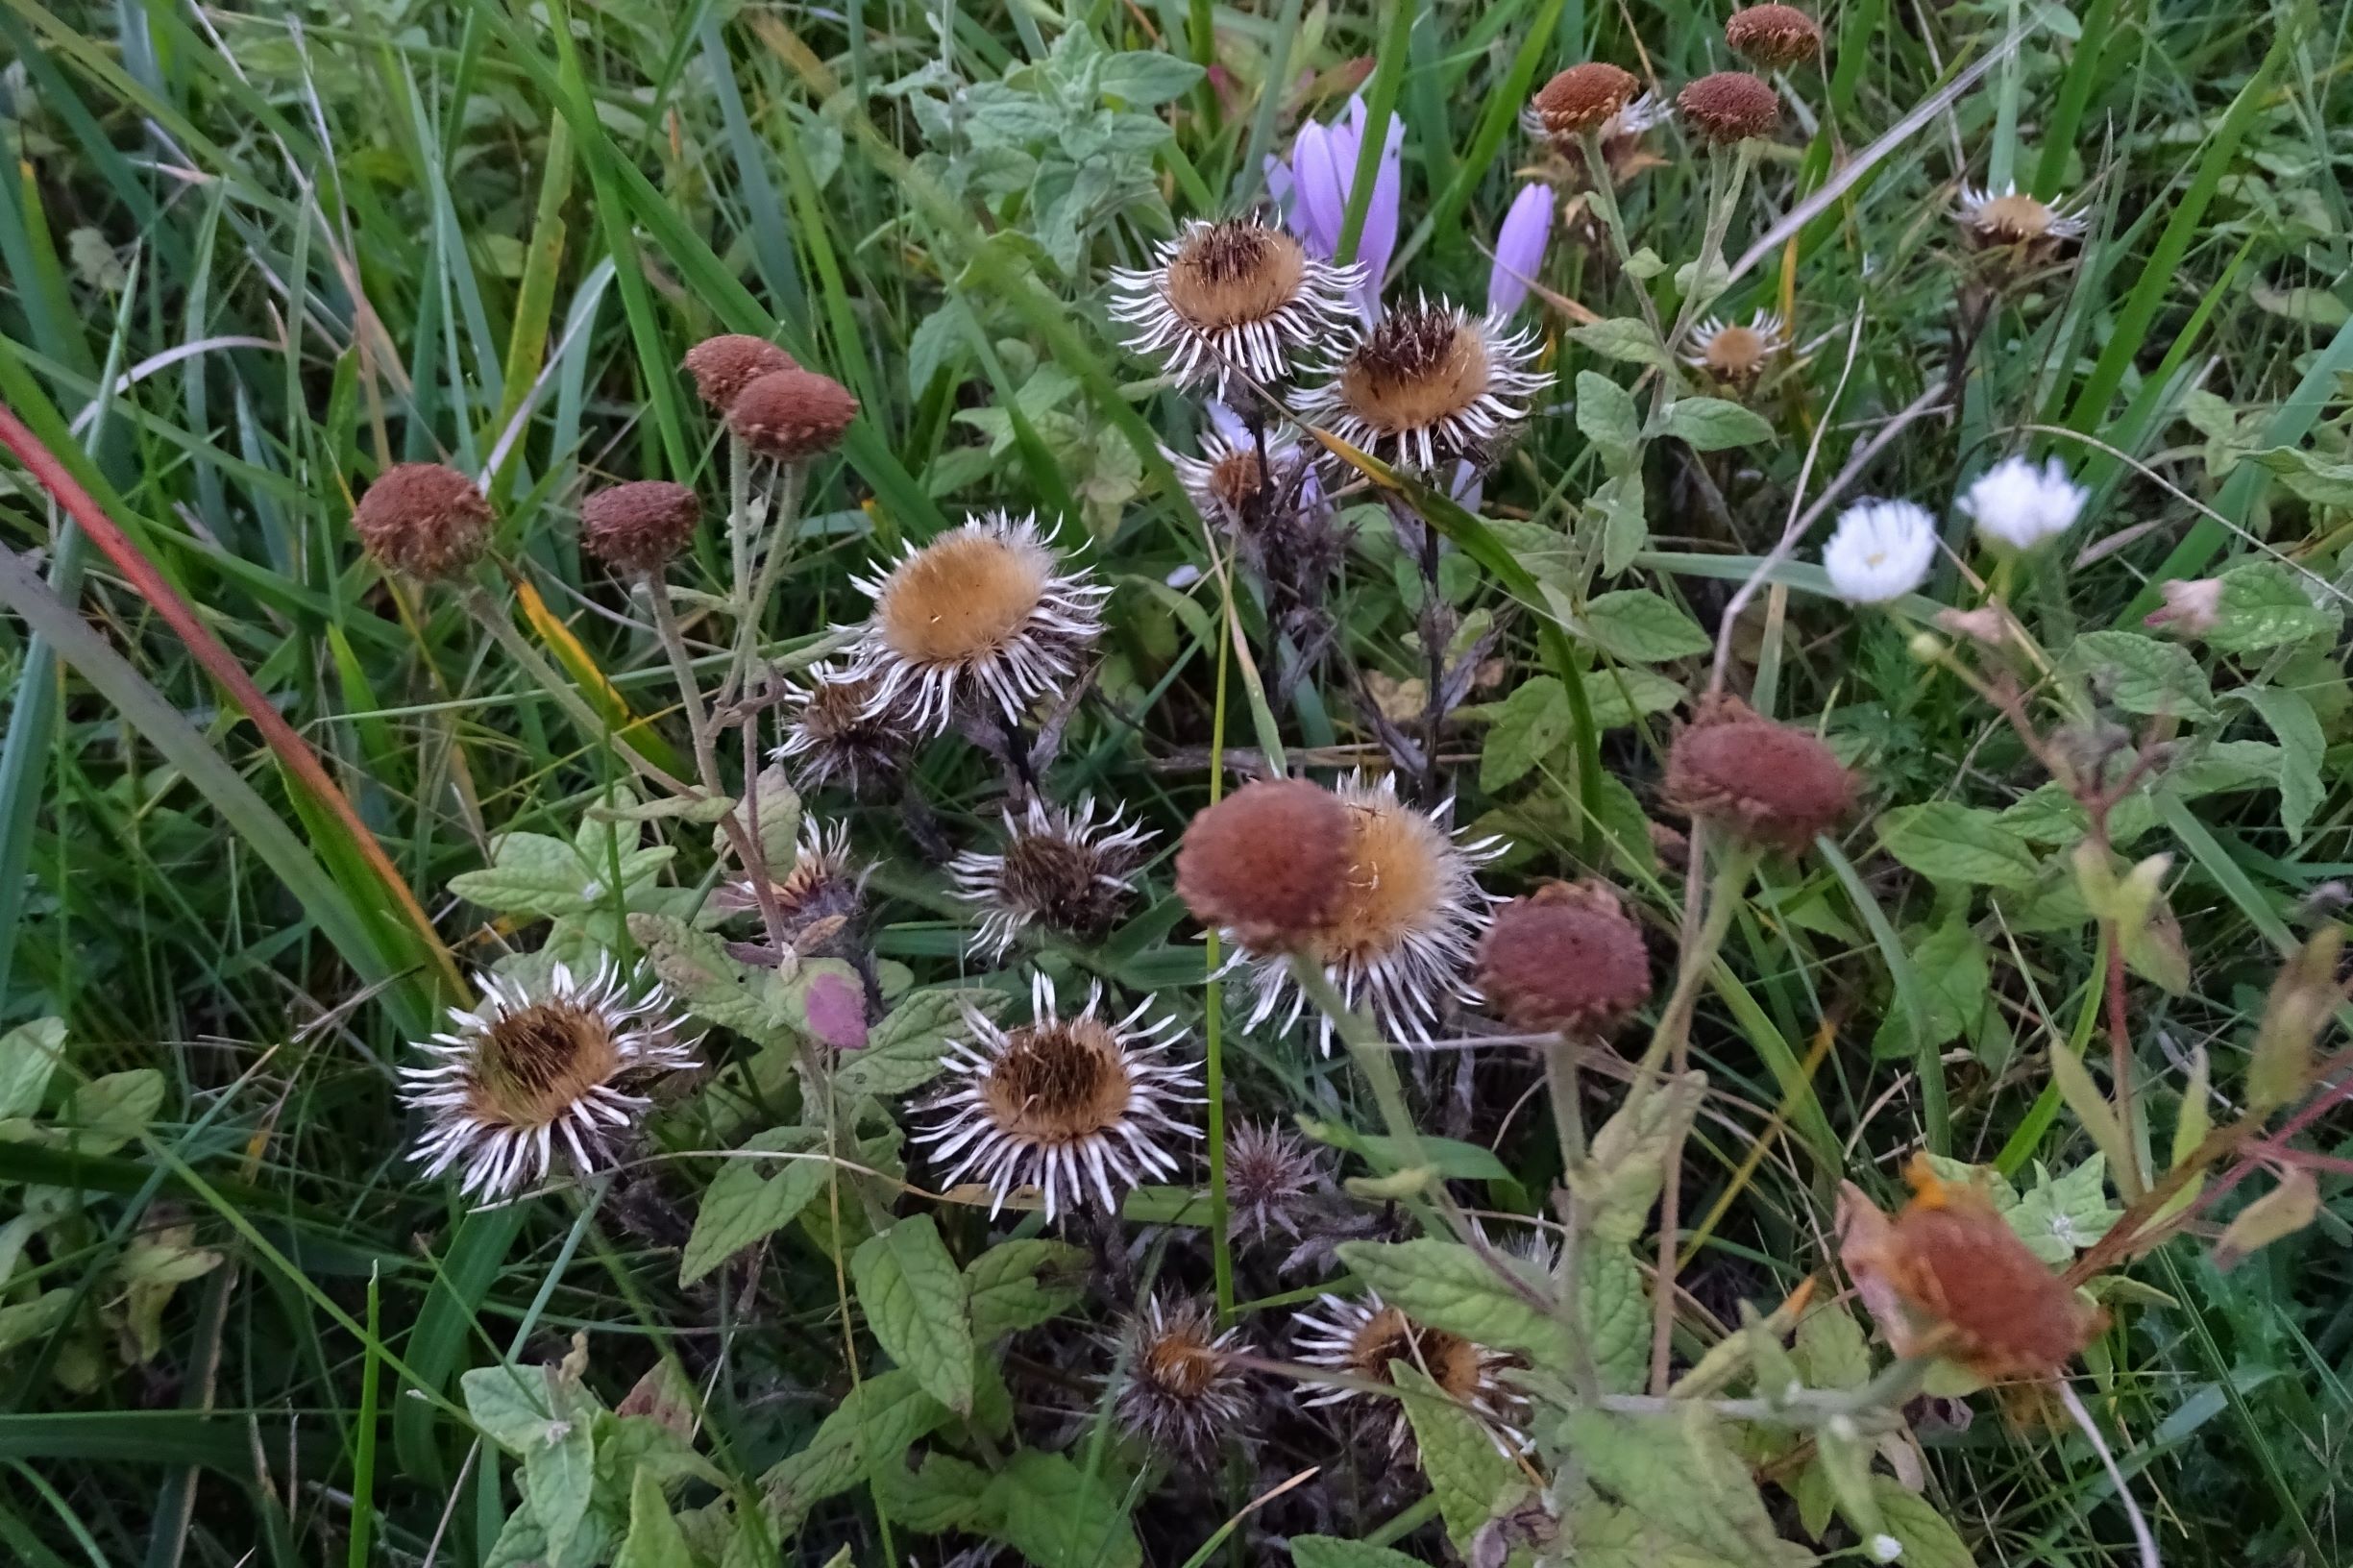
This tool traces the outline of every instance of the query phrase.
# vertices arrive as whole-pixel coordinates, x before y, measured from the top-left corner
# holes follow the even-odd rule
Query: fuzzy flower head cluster
[[[2053,456],[2039,468],[2023,456],[2012,455],[1994,465],[1974,480],[1956,503],[1961,511],[1973,519],[1979,536],[1991,546],[2022,553],[2032,551],[2074,527],[2090,491],[2073,483],[2061,460]]]

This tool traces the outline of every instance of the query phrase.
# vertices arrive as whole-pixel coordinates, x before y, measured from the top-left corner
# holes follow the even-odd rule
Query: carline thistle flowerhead
[[[1507,1455],[1526,1446],[1527,1438],[1515,1423],[1524,1403],[1499,1374],[1512,1363],[1510,1358],[1451,1333],[1419,1323],[1370,1291],[1359,1299],[1323,1294],[1314,1311],[1302,1311],[1294,1321],[1294,1352],[1299,1361],[1381,1385],[1392,1384],[1391,1362],[1405,1360],[1427,1374],[1441,1390],[1481,1417],[1497,1448]],[[1388,1449],[1403,1456],[1412,1444],[1411,1425],[1401,1402],[1382,1401],[1394,1407],[1388,1423]],[[1325,1389],[1301,1401],[1309,1407],[1329,1407],[1370,1396],[1360,1388],[1342,1385]]]
[[[2031,551],[2073,527],[2090,491],[2071,482],[2062,460],[2052,457],[2040,469],[2023,456],[2012,455],[1994,465],[1976,478],[1956,503],[1961,512],[1973,518],[1979,536],[1991,545],[2022,552]]]
[[[1199,1464],[1214,1454],[1229,1435],[1241,1435],[1251,1408],[1247,1377],[1230,1359],[1244,1349],[1240,1328],[1216,1331],[1213,1311],[1204,1302],[1154,1293],[1107,1341],[1125,1370],[1114,1406],[1119,1424],[1129,1434],[1181,1461]]]
[[[803,788],[815,789],[838,782],[855,794],[895,778],[904,767],[908,748],[904,723],[889,711],[870,712],[877,681],[870,675],[851,675],[842,661],[827,661],[810,668],[807,684],[787,686],[784,700],[790,712],[782,742],[769,753],[771,760],[790,765]]]
[[[1459,306],[1420,298],[1415,305],[1390,311],[1361,336],[1332,370],[1329,381],[1301,393],[1298,412],[1352,445],[1403,468],[1427,474],[1460,460],[1483,467],[1507,430],[1528,416],[1528,399],[1552,384],[1553,377],[1532,368],[1536,341],[1532,330],[1512,331],[1502,317],[1476,317]]]
[[[1066,1019],[1060,1016],[1052,980],[1032,975],[1033,1021],[1006,1030],[973,1009],[963,1018],[969,1038],[949,1043],[944,1066],[953,1086],[921,1107],[939,1119],[913,1135],[944,1168],[944,1185],[974,1180],[991,1190],[993,1217],[1017,1188],[1037,1187],[1047,1220],[1091,1194],[1115,1213],[1120,1192],[1149,1179],[1173,1179],[1181,1169],[1169,1142],[1202,1138],[1201,1130],[1174,1119],[1171,1109],[1203,1104],[1196,1066],[1164,1060],[1177,1017],[1145,1024],[1149,999],[1116,1021],[1097,1016],[1102,988],[1091,987],[1085,1009]]]
[[[996,709],[1017,723],[1032,702],[1077,677],[1079,657],[1101,635],[1100,610],[1111,590],[1093,583],[1085,568],[1068,570],[1032,515],[1017,519],[994,511],[915,546],[889,572],[852,581],[875,602],[843,677],[873,682],[865,714],[877,717],[903,705],[905,722],[922,733],[941,733],[950,726],[960,701]]]
[[[1115,806],[1099,821],[1091,796],[1066,809],[1033,797],[1018,818],[1011,809],[1003,814],[1004,843],[998,853],[966,850],[953,859],[947,872],[956,897],[981,907],[984,919],[967,945],[969,953],[997,961],[1011,949],[1021,931],[1034,922],[1089,943],[1106,937],[1133,897],[1135,872],[1154,833],[1139,823],[1122,823],[1123,808]]]
[[[1153,268],[1115,270],[1111,316],[1136,330],[1126,342],[1133,352],[1160,361],[1180,386],[1213,382],[1220,398],[1238,374],[1269,384],[1287,377],[1293,353],[1328,335],[1348,318],[1348,293],[1361,282],[1361,267],[1340,268],[1311,255],[1299,237],[1248,218],[1189,222],[1177,237],[1161,245]]]
[[[429,1179],[455,1166],[462,1171],[461,1191],[470,1196],[502,1198],[548,1175],[558,1138],[579,1172],[589,1172],[609,1160],[613,1135],[632,1125],[651,1102],[621,1086],[699,1066],[693,1039],[681,1039],[671,997],[658,984],[639,994],[609,958],[583,976],[557,963],[542,982],[483,973],[477,979],[483,998],[474,1009],[451,1009],[452,1029],[417,1045],[429,1063],[400,1069],[404,1102],[424,1114],[427,1128],[413,1151]]]
[[[1780,315],[1759,310],[1745,324],[1708,317],[1698,324],[1680,356],[1686,364],[1731,387],[1746,388],[1757,382],[1773,358],[1788,350],[1790,337]]]
[[[1887,603],[1920,587],[1935,558],[1937,540],[1934,518],[1923,507],[1909,501],[1867,499],[1844,510],[1821,555],[1834,593],[1851,604]]]
[[[1197,512],[1243,535],[1273,515],[1276,503],[1288,495],[1294,507],[1321,498],[1311,476],[1303,473],[1308,461],[1293,435],[1266,433],[1263,461],[1246,430],[1238,440],[1222,430],[1204,430],[1198,458],[1162,448]]]
[[[2015,247],[2035,250],[2050,249],[2081,237],[2087,227],[2085,216],[2073,203],[2050,205],[2006,182],[1999,190],[1962,184],[1953,213],[1972,240],[1984,247]]]

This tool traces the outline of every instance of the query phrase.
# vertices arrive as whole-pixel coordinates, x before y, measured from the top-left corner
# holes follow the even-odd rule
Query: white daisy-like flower
[[[1346,1003],[1368,1005],[1380,1029],[1390,1039],[1427,1041],[1448,1000],[1474,1001],[1477,993],[1462,978],[1496,898],[1481,890],[1474,872],[1502,852],[1501,841],[1492,837],[1466,844],[1451,829],[1452,799],[1426,813],[1402,803],[1391,774],[1370,781],[1359,771],[1340,780],[1334,791],[1349,814],[1348,870],[1345,891],[1335,913],[1302,942],[1302,953],[1320,965]],[[1245,1027],[1255,1028],[1282,1013],[1279,1028],[1286,1033],[1297,1023],[1307,1004],[1284,954],[1253,954],[1238,945],[1233,963],[1252,971],[1257,996]],[[1319,1023],[1319,1045],[1326,1055],[1333,1049],[1334,1022],[1326,1017]]]
[[[1010,809],[1003,814],[1004,845],[998,853],[965,850],[953,859],[947,870],[955,896],[982,907],[985,918],[967,947],[969,954],[999,960],[1033,921],[1088,943],[1108,935],[1132,898],[1134,874],[1154,833],[1138,823],[1122,823],[1123,808],[1115,807],[1099,822],[1091,796],[1068,809],[1033,798],[1018,818]]]
[[[2054,456],[2039,469],[2023,456],[2013,455],[2002,459],[1978,477],[1955,504],[1973,520],[1978,534],[1989,543],[2017,551],[2030,551],[2074,526],[2090,492],[2072,482],[2063,462]]]
[[[1113,1409],[1126,1433],[1181,1461],[1198,1464],[1214,1455],[1229,1435],[1244,1435],[1251,1406],[1247,1375],[1231,1360],[1244,1349],[1238,1327],[1217,1332],[1213,1310],[1203,1302],[1155,1293],[1106,1342],[1124,1371]]]
[[[784,700],[788,711],[782,742],[769,753],[772,760],[789,765],[803,787],[812,790],[838,783],[856,793],[895,778],[904,767],[908,751],[906,726],[890,712],[870,713],[878,682],[873,675],[851,675],[841,661],[826,661],[811,668],[806,684],[788,685]]]
[[[1053,982],[1042,973],[1032,977],[1033,1022],[1007,1030],[968,1008],[964,1020],[971,1039],[950,1042],[944,1064],[953,1085],[921,1108],[941,1118],[913,1135],[944,1168],[944,1186],[974,1180],[991,1189],[993,1217],[1018,1188],[1037,1187],[1047,1220],[1092,1193],[1108,1212],[1116,1212],[1119,1192],[1146,1180],[1176,1177],[1180,1164],[1166,1144],[1204,1136],[1171,1115],[1172,1108],[1203,1104],[1196,1066],[1164,1060],[1179,1020],[1172,1017],[1146,1025],[1149,999],[1115,1022],[1097,1016],[1102,988],[1091,987],[1084,1011],[1066,1019],[1059,1016]]]
[[[1925,579],[1936,551],[1937,538],[1934,519],[1924,508],[1908,500],[1862,500],[1842,512],[1832,535],[1823,548],[1822,560],[1834,592],[1851,604],[1886,603],[1913,591]]]
[[[1773,358],[1788,350],[1790,340],[1786,325],[1779,315],[1758,310],[1746,324],[1728,323],[1711,315],[1698,324],[1680,356],[1685,363],[1717,380],[1734,385],[1746,385],[1757,380]]]
[[[1267,434],[1262,462],[1258,448],[1246,438],[1238,442],[1213,429],[1203,433],[1199,458],[1162,449],[1196,510],[1203,516],[1240,531],[1259,520],[1263,509],[1287,498],[1295,504],[1305,496],[1313,479],[1302,474],[1308,463],[1293,436]]]
[[[2005,183],[2000,190],[1962,184],[1953,214],[1975,241],[1986,246],[2033,246],[2080,238],[2086,229],[2086,219],[2076,203],[2047,204],[2030,194],[2020,192],[2014,183]]]
[[[1287,376],[1291,355],[1353,319],[1350,298],[1364,279],[1362,266],[1339,267],[1311,256],[1297,236],[1249,218],[1189,222],[1175,239],[1162,243],[1149,269],[1114,269],[1111,317],[1136,330],[1126,342],[1132,351],[1160,361],[1180,386],[1213,381],[1220,395],[1238,372],[1267,383]]]
[[[1454,1334],[1419,1323],[1370,1291],[1358,1299],[1323,1294],[1315,1311],[1301,1311],[1294,1321],[1293,1353],[1299,1361],[1376,1384],[1392,1385],[1391,1362],[1403,1360],[1415,1365],[1443,1391],[1482,1419],[1498,1449],[1507,1455],[1527,1447],[1529,1438],[1518,1423],[1524,1418],[1524,1401],[1499,1375],[1514,1359]],[[1392,1453],[1404,1454],[1412,1442],[1411,1425],[1401,1402],[1383,1401],[1390,1407],[1388,1444]],[[1336,1384],[1301,1401],[1309,1407],[1327,1407],[1378,1397],[1360,1387]]]
[[[651,1101],[622,1087],[700,1065],[665,989],[656,984],[640,992],[608,958],[584,977],[556,963],[542,983],[484,973],[477,978],[483,998],[474,1009],[451,1009],[452,1030],[417,1043],[428,1064],[400,1069],[404,1103],[423,1113],[427,1127],[412,1152],[428,1179],[458,1167],[463,1194],[498,1199],[548,1176],[558,1140],[583,1174],[609,1161],[614,1136],[634,1124]]]
[[[1504,434],[1528,416],[1528,400],[1553,383],[1552,376],[1532,368],[1537,341],[1532,328],[1512,329],[1505,319],[1476,316],[1461,306],[1422,297],[1416,304],[1389,311],[1358,339],[1334,368],[1329,380],[1299,395],[1298,412],[1348,443],[1402,468],[1429,474],[1460,461],[1484,467]]]
[[[875,602],[843,678],[872,682],[863,714],[870,718],[895,714],[919,732],[940,733],[949,727],[960,700],[993,706],[1015,723],[1034,701],[1077,678],[1081,656],[1101,634],[1100,611],[1111,589],[1094,583],[1086,568],[1068,569],[1032,515],[1017,520],[994,511],[915,546],[887,573],[852,581]]]

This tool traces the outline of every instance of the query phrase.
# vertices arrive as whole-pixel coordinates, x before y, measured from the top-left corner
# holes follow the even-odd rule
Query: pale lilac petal
[[[1541,269],[1553,224],[1553,202],[1549,186],[1530,183],[1519,192],[1498,231],[1487,296],[1489,314],[1504,316],[1516,311],[1529,296],[1530,284]]]
[[[1238,448],[1254,445],[1254,440],[1247,426],[1238,415],[1222,402],[1213,399],[1207,402],[1206,410],[1211,424],[1215,431],[1229,446]]]
[[[1367,269],[1360,290],[1360,306],[1368,323],[1379,315],[1381,289],[1398,240],[1402,189],[1401,149],[1404,125],[1392,114],[1390,135],[1379,162],[1356,257]]]
[[[1291,226],[1310,251],[1322,259],[1329,259],[1336,254],[1344,217],[1346,176],[1336,167],[1334,143],[1338,137],[1313,122],[1302,126],[1293,144],[1292,174],[1295,184]]]
[[[1482,471],[1467,461],[1458,462],[1450,488],[1451,498],[1467,511],[1478,513],[1483,498],[1483,478]]]

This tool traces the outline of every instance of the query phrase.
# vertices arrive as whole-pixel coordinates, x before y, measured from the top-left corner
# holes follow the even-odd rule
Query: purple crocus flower
[[[1487,294],[1488,310],[1492,316],[1509,316],[1521,306],[1530,292],[1530,284],[1541,269],[1552,229],[1554,215],[1552,190],[1541,183],[1523,185],[1498,230]]]
[[[1267,185],[1284,209],[1286,223],[1314,256],[1328,260],[1336,258],[1355,173],[1369,123],[1369,111],[1360,97],[1352,97],[1346,116],[1328,126],[1310,121],[1298,130],[1288,161],[1267,159]],[[1360,314],[1369,325],[1380,313],[1380,288],[1397,243],[1402,187],[1401,153],[1405,128],[1401,117],[1391,113],[1355,257],[1367,271],[1357,296]]]

